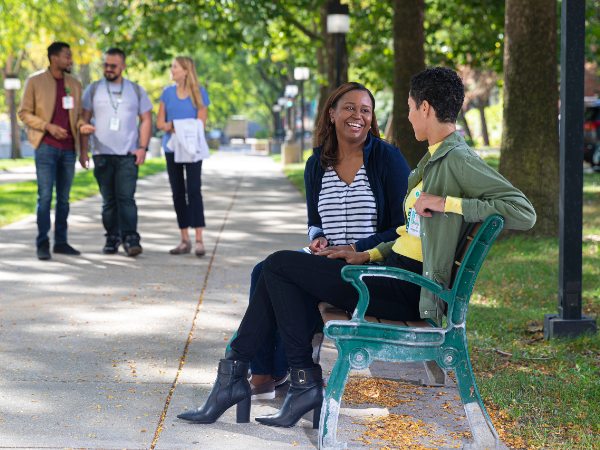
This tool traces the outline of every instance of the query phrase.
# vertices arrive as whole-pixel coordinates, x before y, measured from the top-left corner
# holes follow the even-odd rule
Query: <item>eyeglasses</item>
[[[104,63],[103,65],[105,69],[110,69],[115,70],[118,66],[119,65],[115,64]]]

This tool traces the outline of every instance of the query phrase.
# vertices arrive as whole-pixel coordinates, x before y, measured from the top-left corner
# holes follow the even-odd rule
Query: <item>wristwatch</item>
[[[147,152],[148,151],[148,147],[146,146],[141,146],[140,148],[145,150]]]

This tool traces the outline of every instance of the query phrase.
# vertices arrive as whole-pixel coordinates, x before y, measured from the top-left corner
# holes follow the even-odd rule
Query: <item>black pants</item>
[[[295,368],[312,367],[312,333],[316,324],[318,303],[324,301],[343,309],[353,312],[358,300],[358,292],[341,278],[341,268],[347,264],[342,260],[335,260],[295,251],[281,251],[273,254],[266,259],[253,296],[240,325],[237,337],[232,341],[230,358],[251,361],[267,336],[271,335],[276,323],[283,340],[290,367]],[[418,307],[420,287],[406,282],[384,277],[365,277],[370,292],[370,303],[366,314],[393,320],[420,320]],[[385,263],[417,273],[421,273],[422,263],[393,254],[394,258]]]
[[[202,160],[195,163],[176,163],[174,160],[174,153],[170,152],[165,152],[168,176],[172,191],[173,201],[178,223],[180,229],[205,227],[205,222],[203,202],[201,191],[201,178]]]

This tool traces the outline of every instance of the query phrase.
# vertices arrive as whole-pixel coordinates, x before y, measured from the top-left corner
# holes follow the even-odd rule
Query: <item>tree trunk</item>
[[[559,176],[557,61],[556,6],[555,0],[506,0],[504,67],[505,80],[502,144],[501,148],[500,171],[532,201],[538,216],[534,231],[540,235],[556,236],[558,228],[558,198]]]
[[[468,139],[473,143],[473,139],[469,124],[468,124],[465,113],[464,109],[461,108],[458,118],[458,122],[462,125]]]
[[[424,39],[424,0],[393,0],[394,73],[393,84],[393,107],[391,133],[391,141],[400,148],[410,167],[415,167],[418,162],[425,152],[427,147],[427,143],[420,143],[416,141],[412,127],[408,119],[408,107],[407,102],[411,77],[425,68]]]
[[[489,147],[490,144],[488,131],[486,118],[485,115],[485,108],[488,103],[481,100],[477,104],[477,108],[480,114],[481,128],[482,137],[484,145]]]

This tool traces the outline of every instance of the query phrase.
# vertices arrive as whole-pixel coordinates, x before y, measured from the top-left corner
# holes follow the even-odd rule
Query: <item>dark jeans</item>
[[[43,242],[48,241],[48,236],[51,226],[51,219],[50,214],[54,185],[56,185],[55,230],[54,243],[58,244],[67,243],[67,220],[69,212],[69,196],[75,170],[76,155],[74,150],[64,150],[53,147],[42,142],[35,152],[35,162],[38,188],[37,209],[37,216],[38,234],[35,245],[40,246]]]
[[[283,377],[287,372],[289,366],[285,352],[283,341],[276,327],[274,327],[273,331],[267,336],[265,342],[258,350],[251,362],[251,370],[252,374],[263,375],[271,374],[275,378]],[[250,301],[251,301],[262,272],[264,261],[260,261],[254,268],[251,273],[250,292]]]
[[[173,201],[179,228],[184,229],[190,227],[195,228],[204,227],[205,223],[203,201],[201,191],[201,176],[202,160],[195,163],[176,163],[174,160],[174,153],[170,152],[165,152],[169,181],[171,186]]]
[[[94,155],[94,173],[103,199],[102,214],[102,220],[107,236],[120,236],[123,240],[129,236],[139,237],[137,230],[137,207],[135,201],[135,194],[138,175],[138,167],[135,163],[135,155]]]
[[[358,299],[358,293],[350,284],[342,280],[340,270],[347,264],[343,261],[330,259],[295,251],[281,251],[273,254],[266,259],[252,299],[241,322],[237,336],[232,342],[229,358],[250,362],[276,325],[280,331],[291,368],[312,367],[312,334],[317,324],[317,306],[320,301],[326,301],[344,310],[354,310]],[[367,314],[392,320],[420,320],[418,307],[420,287],[400,280],[382,277],[374,278],[368,277],[364,279],[369,289],[371,298]],[[395,255],[385,263],[421,274],[422,263]]]

